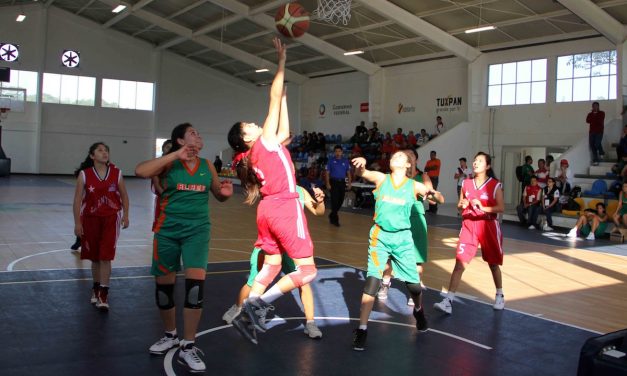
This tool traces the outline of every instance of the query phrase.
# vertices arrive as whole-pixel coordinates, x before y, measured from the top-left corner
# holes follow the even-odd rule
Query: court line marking
[[[446,332],[430,328],[425,333],[431,332],[449,337],[489,351],[493,349],[492,347]],[[168,351],[164,359],[164,369],[167,376],[176,376],[173,366],[174,355],[178,349],[174,348]],[[318,320],[339,321],[359,321],[359,318],[338,317],[332,316],[317,316],[313,318]],[[208,329],[197,333],[196,338],[224,329],[232,327],[232,325],[228,324]],[[371,320],[369,322],[414,328],[415,330],[415,325],[383,320]],[[270,321],[293,320],[304,320],[306,317],[275,317]]]
[[[86,277],[84,278],[53,279],[47,280],[40,280],[18,281],[0,282],[0,286],[5,285],[39,283],[69,282],[80,281],[92,281],[92,277]],[[204,275],[218,275],[223,274],[236,273],[249,272],[250,268],[246,269],[233,270],[219,271],[207,271]],[[110,280],[124,280],[135,279],[154,278],[154,275],[141,275],[137,276],[126,276],[110,277]],[[317,265],[317,268],[328,268],[342,266],[344,266],[340,264],[331,264],[327,265]],[[175,274],[178,277],[184,276],[183,272]],[[78,270],[84,270],[88,271],[92,269],[75,269]],[[232,261],[235,262],[240,262],[238,261]]]

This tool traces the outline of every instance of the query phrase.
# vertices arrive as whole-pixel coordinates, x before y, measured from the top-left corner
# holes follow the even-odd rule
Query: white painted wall
[[[453,58],[386,68],[385,77],[385,104],[383,110],[383,119],[379,125],[380,129],[395,131],[400,126],[406,134],[410,129],[417,133],[423,128],[430,134],[435,133],[436,116],[441,116],[447,130],[467,119],[467,64],[460,59]],[[438,105],[437,98],[461,98],[461,105]]]
[[[360,104],[368,102],[368,76],[359,72],[312,79],[304,83],[302,87],[302,99],[300,103],[302,120],[302,130],[322,132],[326,134],[340,134],[348,137],[352,135],[356,126],[362,121],[368,121],[368,112],[360,112]],[[339,106],[343,108],[333,110]]]

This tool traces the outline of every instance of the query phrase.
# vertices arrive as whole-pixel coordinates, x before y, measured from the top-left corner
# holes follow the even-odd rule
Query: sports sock
[[[280,290],[280,289],[277,284],[275,284],[267,291],[260,297],[262,301],[269,304],[280,297],[285,294]]]

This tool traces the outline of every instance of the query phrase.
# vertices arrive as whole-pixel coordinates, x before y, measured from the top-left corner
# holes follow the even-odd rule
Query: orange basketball
[[[293,2],[280,7],[275,16],[275,23],[277,28],[280,33],[287,37],[293,38],[297,38],[303,35],[308,30],[310,23],[310,19],[309,14],[301,4]]]

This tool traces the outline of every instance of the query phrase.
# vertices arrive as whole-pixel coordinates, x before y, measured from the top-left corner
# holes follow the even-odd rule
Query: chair
[[[562,210],[562,214],[567,216],[578,217],[583,211],[586,207],[583,198],[575,198],[574,201],[578,203],[581,209],[577,210],[565,210],[567,209]]]
[[[608,191],[607,183],[603,180],[602,179],[598,179],[593,182],[591,189],[589,190],[584,191],[583,194],[587,196],[604,196],[611,195],[612,193]]]
[[[613,216],[618,206],[618,201],[616,200],[610,200],[607,205],[606,209],[606,213],[610,216]]]

